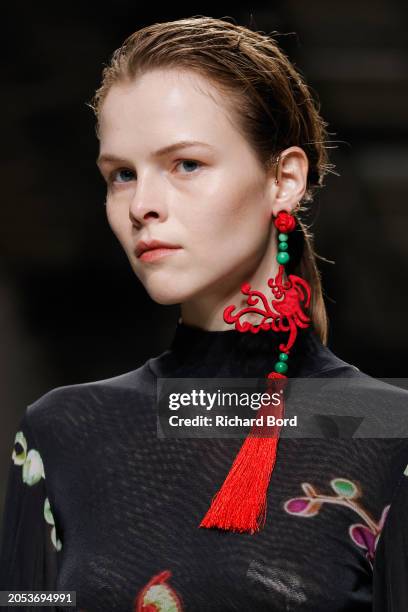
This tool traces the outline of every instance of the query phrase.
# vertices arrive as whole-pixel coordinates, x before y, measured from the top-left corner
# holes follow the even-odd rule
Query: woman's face
[[[134,271],[153,300],[162,304],[194,304],[198,307],[225,305],[225,300],[239,292],[241,283],[250,279],[266,252],[271,236],[271,196],[274,192],[273,177],[267,177],[249,144],[234,125],[218,91],[208,80],[189,71],[155,70],[147,73],[133,82],[113,85],[105,99],[100,113],[100,156],[98,164],[104,177],[108,181],[106,207],[109,224],[123,247]],[[161,258],[138,257],[135,250],[140,240],[146,241],[157,240],[179,246]],[[158,151],[180,141],[198,141],[202,143],[183,147],[159,154]]]

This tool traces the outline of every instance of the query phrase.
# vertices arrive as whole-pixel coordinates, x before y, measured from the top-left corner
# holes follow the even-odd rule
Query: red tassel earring
[[[284,266],[289,260],[288,245],[288,234],[294,230],[296,225],[296,218],[285,212],[279,212],[274,224],[279,231],[277,260],[280,266],[276,277],[267,281],[274,298],[271,302],[274,311],[270,307],[267,297],[260,291],[252,290],[248,282],[241,285],[241,292],[247,296],[247,307],[234,314],[235,305],[228,306],[224,311],[224,321],[235,324],[235,329],[241,332],[259,333],[259,329],[289,332],[288,342],[279,345],[279,354],[273,370],[266,375],[268,392],[281,392],[281,400],[277,409],[266,404],[258,410],[257,417],[263,416],[264,424],[269,413],[280,419],[284,413],[284,397],[283,392],[286,385],[290,351],[296,340],[298,327],[305,328],[310,325],[310,319],[302,309],[309,307],[311,296],[310,286],[305,280],[295,275],[289,275],[287,281],[283,282]],[[275,466],[280,426],[267,427],[253,426],[244,442],[222,486],[213,498],[210,508],[199,526],[209,528],[214,527],[230,531],[255,533],[263,527],[266,519],[266,496],[272,472]],[[257,326],[245,321],[240,323],[240,317],[248,313],[255,313],[263,317]]]

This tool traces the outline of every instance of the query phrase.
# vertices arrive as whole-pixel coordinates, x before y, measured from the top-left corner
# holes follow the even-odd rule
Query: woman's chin
[[[147,287],[147,292],[152,300],[158,304],[165,305],[172,305],[182,303],[184,299],[184,293],[174,292],[176,291],[150,290]]]
[[[163,296],[157,297],[153,295],[149,296],[158,304],[163,305],[169,305],[180,304],[181,300],[177,298],[169,296]]]
[[[184,303],[194,298],[195,292],[191,288],[187,289],[172,287],[171,284],[175,284],[173,280],[173,283],[160,285],[160,287],[154,287],[144,286],[151,299],[157,303],[163,305],[171,305]]]

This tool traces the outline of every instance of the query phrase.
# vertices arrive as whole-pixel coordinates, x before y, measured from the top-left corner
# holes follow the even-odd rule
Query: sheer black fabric
[[[277,460],[268,491],[266,526],[258,534],[236,533],[198,527],[213,497],[222,484],[242,444],[243,439],[215,438],[187,439],[157,437],[156,389],[158,378],[261,377],[273,369],[279,344],[287,335],[263,331],[256,335],[232,330],[211,332],[178,322],[170,348],[137,369],[114,378],[53,389],[28,406],[17,431],[9,475],[0,554],[0,590],[76,590],[77,610],[103,612],[142,610],[169,612],[203,611],[406,612],[408,608],[407,516],[408,504],[408,444],[404,438],[338,439],[280,439]],[[291,356],[289,377],[340,377],[363,380],[367,387],[380,383],[334,355],[310,328],[300,332]],[[406,392],[391,386],[383,389],[391,401],[405,401]],[[313,500],[313,495],[320,495],[318,505]]]

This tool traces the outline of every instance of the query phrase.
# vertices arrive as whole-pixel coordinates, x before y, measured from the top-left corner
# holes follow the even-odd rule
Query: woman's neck
[[[265,297],[264,303],[260,296],[253,310],[268,311],[278,315],[277,310],[273,308],[274,295],[271,288],[268,284],[269,279],[274,278],[278,275],[279,267],[277,263],[271,268],[270,261],[263,259],[263,265],[259,266],[253,275],[242,276],[235,282],[233,290],[228,290],[227,282],[219,291],[204,291],[190,300],[181,304],[181,319],[184,324],[210,331],[220,331],[231,329],[231,323],[227,323],[224,319],[224,312],[227,307],[234,305],[233,311],[251,310],[248,304],[248,293],[243,293],[241,287],[245,284],[249,285],[249,289]],[[256,326],[262,322],[262,315],[257,312],[245,312],[240,318],[240,323],[249,322]],[[283,272],[282,281],[288,281]]]

